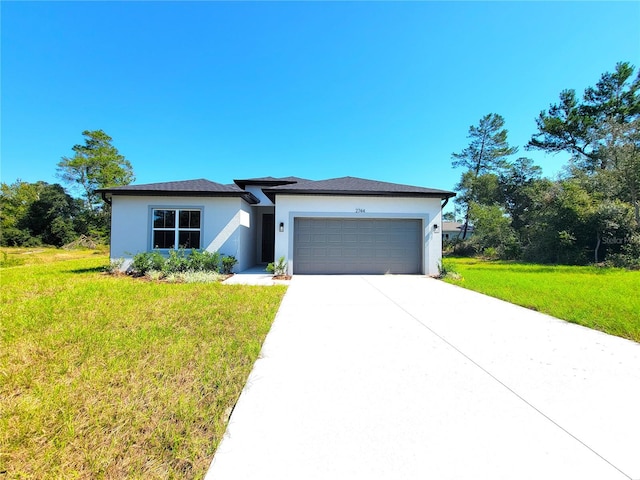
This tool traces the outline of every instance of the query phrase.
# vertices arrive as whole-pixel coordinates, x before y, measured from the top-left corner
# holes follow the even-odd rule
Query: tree
[[[45,244],[57,246],[61,246],[75,239],[77,235],[74,229],[73,221],[81,206],[81,202],[67,194],[62,186],[58,184],[49,184],[45,182],[39,182],[35,184],[28,184],[30,192],[35,192],[35,198],[30,199],[25,210],[15,217],[15,231],[19,232],[19,236],[14,237],[12,241],[6,241],[3,237],[3,244],[22,245]],[[27,189],[23,184],[22,189]]]
[[[584,170],[591,171],[608,168],[608,157],[603,155],[604,139],[598,130],[604,122],[613,121],[620,124],[629,123],[640,114],[640,99],[638,95],[640,88],[640,74],[634,81],[632,78],[634,67],[627,62],[619,62],[613,73],[604,73],[595,87],[586,88],[582,101],[577,97],[575,90],[569,89],[560,92],[560,103],[550,105],[548,112],[543,110],[535,121],[539,132],[533,135],[527,146],[528,149],[537,149],[552,153],[565,151],[571,154],[574,161]]]
[[[31,204],[38,199],[40,188],[40,184],[33,184],[19,180],[11,184],[2,183],[0,186],[0,244],[3,246],[21,246],[28,242],[31,237],[29,230],[20,227],[20,223],[27,214]]]
[[[442,217],[443,221],[454,222],[456,221],[455,212],[451,211],[443,213]]]
[[[633,232],[630,227],[632,214],[628,204],[615,199],[614,201],[606,200],[597,205],[592,212],[591,223],[595,231],[596,241],[594,249],[594,263],[600,262],[600,248],[604,242],[606,246],[610,246],[618,249],[623,245],[625,240],[631,236]]]
[[[588,87],[580,99],[573,90],[564,90],[560,95],[560,103],[550,106],[549,111],[542,111],[537,120],[538,133],[533,135],[527,147],[554,153],[564,151],[571,154],[572,160],[565,178],[560,184],[549,215],[545,220],[548,225],[554,225],[554,219],[563,218],[565,225],[569,225],[562,245],[566,253],[578,254],[578,250],[591,251],[596,262],[601,258],[600,252],[614,252],[620,246],[603,243],[608,237],[622,238],[622,235],[633,235],[633,225],[638,232],[640,227],[640,74],[634,78],[634,67],[626,62],[619,62],[613,72],[604,72],[594,87]],[[560,228],[559,221],[549,231]],[[571,248],[567,248],[570,238],[572,243]],[[552,241],[546,248],[552,248]]]
[[[75,145],[72,149],[75,153],[73,157],[63,157],[58,164],[58,171],[60,176],[65,182],[76,185],[81,188],[85,199],[86,209],[96,212],[102,208],[103,203],[96,191],[97,189],[130,184],[135,178],[131,163],[125,159],[111,143],[113,139],[102,130],[91,131],[87,130],[81,133],[85,138],[85,145]]]
[[[539,166],[534,165],[531,159],[524,157],[520,157],[513,164],[509,165],[505,171],[500,174],[498,181],[505,209],[511,218],[513,227],[516,231],[520,232],[527,223],[527,215],[534,206],[534,184],[541,178],[542,170]]]
[[[514,230],[511,226],[511,220],[502,207],[498,205],[484,205],[475,203],[470,206],[470,217],[473,221],[474,227],[474,234],[470,242],[475,245],[478,251],[485,251],[488,249],[494,249],[497,254],[503,258],[516,258],[520,253],[520,247],[516,239]]]
[[[468,190],[466,195],[456,200],[465,210],[464,228],[462,238],[465,239],[468,232],[470,204],[476,195],[476,181],[481,174],[497,173],[509,164],[505,158],[517,152],[517,148],[509,146],[507,140],[508,131],[504,127],[505,122],[502,116],[493,113],[483,116],[477,126],[470,126],[468,137],[470,141],[469,145],[459,153],[452,153],[452,168],[463,167],[467,169],[462,178],[460,184]]]
[[[80,233],[92,236],[105,238],[109,236],[111,207],[104,202],[95,190],[129,184],[135,179],[132,166],[129,161],[125,159],[111,143],[113,139],[102,130],[88,131],[82,132],[85,139],[85,145],[76,145],[72,148],[75,153],[74,157],[63,157],[58,164],[58,172],[60,177],[67,182],[80,188],[84,201],[84,207],[75,220],[76,228]]]
[[[640,112],[640,105],[638,94],[640,87],[640,74],[632,81],[634,67],[627,62],[618,62],[613,73],[605,72],[595,86],[585,89],[584,98],[585,105],[584,110],[586,114],[595,118],[601,122],[610,119],[618,123],[626,123],[636,117]]]
[[[489,205],[500,204],[502,199],[499,184],[499,178],[496,174],[490,173],[484,173],[476,176],[473,171],[468,170],[461,175],[460,183],[456,184],[455,189],[458,193],[455,200],[456,204],[462,205],[468,215],[469,208],[474,204]]]
[[[87,233],[84,219],[88,211],[84,207],[82,200],[71,197],[60,184],[52,184],[42,181],[31,183],[18,180],[12,184],[1,183],[0,188],[0,246],[36,246],[44,244],[56,246],[62,246],[76,239],[78,235]]]
[[[609,187],[613,189],[613,196],[631,204],[633,208],[636,227],[640,229],[640,118],[636,118],[628,123],[617,122],[612,120],[603,123],[600,129],[601,134],[604,139],[604,144],[602,148],[602,156],[607,159],[610,169],[599,172],[602,182],[607,183]]]

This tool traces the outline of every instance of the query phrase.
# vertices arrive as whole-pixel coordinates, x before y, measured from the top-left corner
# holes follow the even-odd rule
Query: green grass
[[[219,284],[166,284],[104,274],[101,269],[109,263],[104,252],[5,249],[8,266],[0,269],[1,296],[0,325],[0,478],[203,478],[226,426],[227,419],[242,389],[285,292],[285,287],[224,286]]]
[[[494,261],[464,258],[451,258],[444,261],[449,270],[453,269],[463,277],[459,280],[447,279],[445,281],[591,328],[640,342],[640,272],[609,268],[569,266],[555,266]]]

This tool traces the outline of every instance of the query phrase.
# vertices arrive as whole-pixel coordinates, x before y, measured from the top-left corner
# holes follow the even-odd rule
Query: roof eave
[[[234,180],[234,183],[240,188],[244,189],[247,185],[256,186],[273,186],[288,185],[298,183],[297,181],[287,180],[256,180],[248,179],[246,180]]]
[[[256,196],[249,192],[244,191],[232,192],[214,192],[192,191],[169,191],[147,190],[111,190],[106,189],[97,191],[104,196],[145,196],[168,197],[238,197],[243,199],[250,204],[255,204],[259,203],[259,199]]]
[[[457,195],[452,192],[403,192],[381,191],[353,191],[331,190],[302,190],[272,189],[263,189],[263,191],[270,200],[275,203],[276,194],[316,196],[363,196],[382,197],[423,198],[431,198],[448,199]]]

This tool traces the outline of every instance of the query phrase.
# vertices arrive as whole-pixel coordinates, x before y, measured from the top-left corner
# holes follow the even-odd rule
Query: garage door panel
[[[294,222],[294,273],[338,274],[359,273],[381,274],[386,273],[420,273],[422,269],[422,221],[415,219],[340,219],[296,218]]]
[[[367,247],[363,246],[358,251],[357,257],[364,259],[369,258],[374,258],[375,256],[375,249],[371,247]]]
[[[364,243],[369,244],[373,244],[374,240],[373,236],[369,233],[358,233],[357,236],[357,242],[361,244]]]

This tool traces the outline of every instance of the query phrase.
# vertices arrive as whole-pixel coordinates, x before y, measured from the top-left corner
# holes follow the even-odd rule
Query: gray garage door
[[[382,274],[386,273],[409,274],[422,273],[422,220],[406,219],[349,219],[327,218],[296,218],[294,225],[294,273],[303,274]]]

